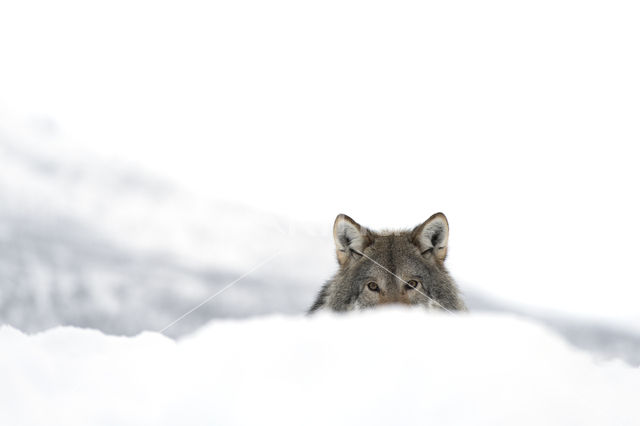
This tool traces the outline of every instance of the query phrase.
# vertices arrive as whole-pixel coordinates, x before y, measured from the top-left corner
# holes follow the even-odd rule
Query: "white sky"
[[[24,2],[0,5],[0,111],[28,117],[48,117],[56,122],[65,139],[97,153],[122,160],[180,182],[193,191],[217,199],[238,201],[297,220],[330,225],[340,211],[373,228],[413,226],[438,210],[447,213],[451,226],[449,267],[457,278],[510,299],[550,308],[640,321],[637,305],[640,282],[636,266],[640,225],[638,152],[640,105],[640,12],[635,2],[605,1],[472,2],[240,1],[214,2],[111,2],[101,5],[85,2]]]

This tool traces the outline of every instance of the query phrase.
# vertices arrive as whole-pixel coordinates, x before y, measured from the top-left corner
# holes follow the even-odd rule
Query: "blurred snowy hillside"
[[[213,317],[238,317],[275,312],[296,313],[306,310],[323,278],[313,283],[314,278],[332,268],[331,242],[328,235],[302,234],[293,239],[293,228],[285,221],[246,206],[200,200],[166,182],[106,161],[100,161],[77,150],[64,152],[64,146],[42,134],[12,133],[0,127],[0,320],[26,331],[34,331],[62,324],[91,327],[118,334],[133,334],[145,330],[158,330],[236,278],[252,265],[274,256],[278,256],[255,273],[243,278],[242,283],[177,324],[169,333],[175,335],[189,331]],[[317,245],[325,246],[320,260],[313,257]]]
[[[0,321],[31,333],[59,325],[71,325],[94,328],[113,334],[133,335],[147,330],[158,331],[247,272],[242,280],[168,329],[168,336],[181,336],[216,318],[240,318],[272,313],[298,314],[306,311],[320,285],[336,269],[329,225],[299,224],[246,206],[203,200],[172,183],[88,154],[78,148],[71,150],[45,127],[36,123],[5,125],[0,130],[0,194]],[[619,357],[635,365],[640,364],[640,335],[632,331],[564,315],[555,315],[506,302],[463,282],[462,287],[471,310],[513,313],[538,320],[565,336],[570,342],[601,357]]]

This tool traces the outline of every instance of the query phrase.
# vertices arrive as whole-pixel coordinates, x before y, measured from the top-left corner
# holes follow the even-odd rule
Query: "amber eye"
[[[374,282],[369,282],[367,285],[368,289],[375,292],[379,291],[379,289],[378,285]]]
[[[419,282],[415,280],[410,280],[406,283],[405,287],[407,290],[416,289],[420,286],[420,282]]]

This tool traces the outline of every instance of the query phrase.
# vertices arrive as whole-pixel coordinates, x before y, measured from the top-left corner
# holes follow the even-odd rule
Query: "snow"
[[[61,424],[70,425],[132,425],[271,424],[290,425],[353,424],[532,425],[547,424],[568,425],[638,425],[637,390],[640,385],[640,371],[618,362],[594,362],[591,357],[568,346],[561,338],[537,325],[508,316],[427,314],[419,310],[384,310],[369,313],[307,317],[270,316],[245,320],[215,321],[177,342],[156,333],[147,332],[131,338],[107,336],[93,330],[60,327],[30,337],[8,327],[0,328],[0,364],[12,367],[0,370],[0,422],[9,425]]]
[[[480,418],[486,423],[637,424],[629,400],[640,363],[639,275],[637,270],[640,200],[637,196],[640,100],[640,7],[632,1],[541,0],[535,3],[455,0],[448,2],[331,0],[319,3],[275,0],[153,2],[117,0],[101,6],[73,0],[0,3],[0,326],[0,361],[9,367],[0,372],[0,423],[118,424],[248,423],[264,419],[288,423],[468,423]],[[336,266],[331,231],[334,216],[343,212],[372,229],[412,227],[439,210],[447,215],[451,228],[448,267],[462,289],[473,314],[455,318],[398,312],[308,319],[300,317]],[[178,342],[155,333],[250,270],[248,276],[165,331]],[[53,328],[64,324],[96,329]]]

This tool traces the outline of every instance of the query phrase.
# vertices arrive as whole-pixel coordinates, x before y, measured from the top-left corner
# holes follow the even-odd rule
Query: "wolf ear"
[[[353,250],[360,252],[370,243],[370,233],[368,229],[360,225],[348,216],[340,213],[335,219],[333,231],[338,261],[341,266],[345,264],[353,255]]]
[[[411,234],[413,243],[417,245],[423,255],[430,253],[434,255],[438,260],[442,261],[446,258],[448,246],[448,235],[449,231],[448,222],[444,214],[440,213],[436,213],[423,223],[415,228]]]

